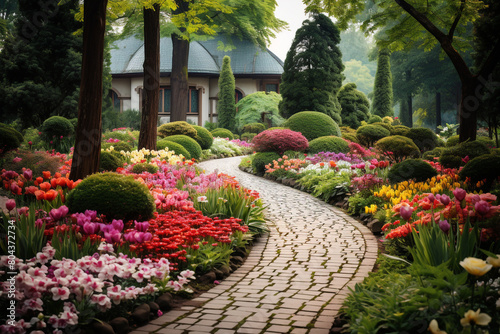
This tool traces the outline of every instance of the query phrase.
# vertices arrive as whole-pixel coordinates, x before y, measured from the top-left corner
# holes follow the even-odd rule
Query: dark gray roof
[[[235,75],[281,75],[283,71],[283,62],[275,55],[267,49],[262,49],[249,41],[241,41],[237,39],[233,39],[234,48],[230,51],[224,51],[217,48],[219,41],[227,42],[227,39],[223,37],[217,37],[207,41],[199,41],[191,42],[190,47],[188,68],[190,73],[219,74],[223,58],[226,54],[231,57],[231,66],[232,70]],[[144,41],[133,36],[115,42],[111,50],[111,74],[141,74],[143,71],[144,53]],[[170,73],[172,61],[172,43],[170,37],[160,38],[160,69],[162,73]]]

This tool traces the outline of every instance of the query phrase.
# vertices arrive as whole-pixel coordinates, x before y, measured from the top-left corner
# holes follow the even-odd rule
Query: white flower
[[[197,196],[197,201],[200,202],[207,203],[208,201],[206,196],[199,196],[198,198]]]

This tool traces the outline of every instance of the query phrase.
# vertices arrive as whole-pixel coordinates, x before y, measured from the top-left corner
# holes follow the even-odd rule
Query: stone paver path
[[[350,286],[362,281],[373,268],[377,255],[377,241],[370,231],[361,224],[341,211],[307,194],[286,186],[242,172],[238,168],[241,157],[203,162],[200,166],[210,173],[214,169],[234,176],[245,187],[258,191],[267,207],[270,233],[257,241],[244,265],[219,285],[194,300],[202,306],[197,307],[187,306],[167,313],[145,326],[135,330],[133,334],[156,333],[170,334],[199,333],[323,333],[327,334]]]

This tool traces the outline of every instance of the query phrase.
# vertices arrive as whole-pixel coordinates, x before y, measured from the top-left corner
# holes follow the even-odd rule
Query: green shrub
[[[356,136],[361,144],[370,147],[376,142],[381,139],[385,137],[390,136],[390,132],[383,127],[369,124],[359,127],[356,132]]]
[[[386,116],[382,118],[382,122],[392,125],[394,123],[394,119],[393,118],[389,116]]]
[[[377,122],[370,124],[373,125],[380,126],[386,129],[390,132],[391,135],[393,135],[395,130],[394,131],[394,127],[390,124],[385,122]]]
[[[436,170],[428,163],[422,160],[418,159],[407,159],[392,166],[388,173],[388,177],[391,183],[397,183],[402,182],[408,180],[414,180],[417,182],[424,182],[429,179],[437,175]]]
[[[432,150],[425,152],[424,153],[422,157],[423,159],[431,161],[435,161],[438,160],[441,155],[445,149],[444,147],[437,147]],[[437,157],[438,159],[436,159]]]
[[[467,155],[468,156],[470,160],[482,155],[489,154],[490,154],[490,150],[486,144],[480,141],[475,140],[477,141],[470,141],[464,142],[458,145],[458,149],[460,153],[461,151],[461,155],[464,159]]]
[[[412,139],[414,143],[418,146],[421,152],[425,152],[434,149],[438,144],[438,138],[436,134],[431,130],[427,128],[411,128],[405,137]]]
[[[341,126],[340,129],[341,130],[341,134],[349,133],[350,134],[356,134],[356,130],[348,126]]]
[[[324,136],[315,139],[309,142],[309,146],[308,153],[315,154],[321,152],[347,153],[350,151],[348,143],[340,137],[332,136]]]
[[[443,150],[439,158],[439,162],[443,167],[448,168],[458,168],[464,164],[461,157],[459,152],[454,148],[451,148]]]
[[[172,136],[166,137],[167,140],[173,142],[177,143],[181,145],[189,152],[190,158],[199,159],[201,155],[202,150],[200,145],[192,138],[184,135],[176,135]]]
[[[406,126],[402,125],[396,125],[392,127],[394,128],[393,133],[395,135],[406,136],[410,130],[410,128]]]
[[[157,172],[159,168],[157,166],[147,163],[138,163],[134,165],[132,171],[137,174],[142,174],[140,173],[147,172],[153,174]]]
[[[217,128],[211,131],[213,137],[228,138],[230,139],[228,140],[233,140],[234,138],[234,136],[232,132],[226,129],[222,128]]]
[[[107,149],[111,147],[111,146],[115,149],[113,150],[119,152],[121,151],[130,152],[133,150],[132,146],[127,143],[120,141],[121,142],[112,143],[108,143],[106,142],[101,144],[101,149]]]
[[[447,147],[451,147],[455,146],[459,144],[459,135],[453,135],[447,139],[446,144]]]
[[[372,123],[382,122],[383,120],[380,116],[376,115],[372,115],[372,117],[371,115],[367,121],[368,124],[374,124]]]
[[[272,127],[270,128],[266,129],[268,130],[282,130],[286,128],[284,127]]]
[[[197,130],[190,124],[184,121],[178,121],[162,124],[157,130],[159,136],[163,138],[170,136],[177,135],[185,135],[192,138],[195,138],[197,134]]]
[[[252,158],[252,167],[254,171],[257,175],[263,175],[265,172],[265,166],[282,157],[281,156],[281,155],[275,152],[257,152]]]
[[[303,111],[293,115],[285,122],[284,127],[290,129],[290,130],[299,132],[310,141],[317,138],[325,136],[341,136],[341,132],[339,127],[335,121],[329,116],[321,112],[309,111]]]
[[[191,156],[187,149],[179,143],[171,141],[167,138],[166,138],[157,142],[157,149],[160,150],[167,149],[167,147],[169,151],[174,151],[176,155],[183,155],[187,160],[191,159]]]
[[[352,142],[359,143],[359,141],[355,133],[354,134],[348,133],[344,133],[343,135],[342,133],[342,138],[346,140],[348,140]]]
[[[260,123],[250,123],[243,126],[242,131],[244,133],[252,133],[257,134],[265,130],[266,128],[266,126],[264,124]]]
[[[42,137],[43,135],[44,140],[49,141],[54,138],[67,137],[74,133],[74,128],[73,124],[69,120],[64,117],[60,116],[52,116],[44,121],[41,127]]]
[[[241,140],[243,140],[247,142],[251,142],[252,140],[256,135],[256,133],[250,133],[246,132],[244,133],[240,136]]]
[[[479,141],[486,145],[488,147],[495,147],[495,141],[485,136],[477,136],[475,141]],[[454,135],[447,139],[446,144],[447,147],[451,147],[459,144],[459,135]]]
[[[376,142],[375,147],[383,153],[392,152],[391,157],[397,161],[401,161],[406,158],[413,157],[419,157],[420,153],[419,149],[412,140],[406,137],[396,135],[383,138]]]
[[[71,213],[82,212],[86,210],[95,210],[100,214],[104,214],[108,220],[113,219],[135,220],[142,221],[152,218],[155,209],[154,200],[147,187],[134,179],[132,176],[125,176],[120,174],[107,172],[109,173],[95,174],[91,175],[86,178],[74,189],[69,193],[66,199],[66,203]]]
[[[78,118],[71,118],[73,119],[69,119],[69,120],[73,126],[74,132],[76,132],[76,130],[78,122]]]
[[[24,140],[22,134],[10,126],[0,123],[0,155],[8,151],[18,148]]]
[[[101,151],[100,160],[100,165],[99,167],[100,171],[116,171],[117,168],[122,167],[123,167],[123,160],[122,160],[115,154],[109,152],[103,151]]]
[[[193,126],[197,132],[197,134],[194,139],[199,143],[202,149],[203,150],[208,149],[212,146],[213,142],[213,136],[211,132],[206,129],[200,126],[194,125]]]
[[[487,154],[475,158],[469,161],[459,173],[460,178],[464,180],[469,177],[473,186],[480,181],[484,181],[483,185],[480,188],[484,191],[489,191],[494,181],[498,180],[500,173],[500,156],[491,154]]]
[[[117,139],[123,142],[127,143],[131,145],[134,145],[138,136],[133,136],[131,132],[121,131],[122,130],[118,131],[108,131],[102,134],[102,141],[105,141],[112,138]]]
[[[13,170],[22,175],[22,168],[31,169],[34,177],[41,176],[43,171],[50,171],[52,175],[59,170],[59,168],[65,163],[61,156],[53,156],[45,151],[39,151],[33,152],[28,150],[18,149],[20,150],[7,152],[3,159],[4,161],[1,167],[7,170]],[[23,159],[16,163],[12,160],[17,157]]]
[[[479,141],[467,141],[453,147],[448,147],[444,149],[441,155],[439,160],[440,164],[447,168],[457,168],[464,165],[467,157],[471,160],[481,155],[490,154],[490,149],[483,143]]]

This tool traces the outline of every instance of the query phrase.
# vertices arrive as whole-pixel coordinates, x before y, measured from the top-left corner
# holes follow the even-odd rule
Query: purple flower
[[[408,205],[402,205],[400,209],[400,214],[401,218],[405,220],[409,220],[411,217],[413,212],[413,208]]]
[[[5,204],[8,211],[12,211],[16,206],[16,203],[14,199],[10,199],[6,201],[6,204]]]
[[[440,199],[439,199],[442,204],[446,206],[450,203],[451,200],[450,197],[444,194],[440,196]]]
[[[38,228],[42,228],[43,224],[43,220],[41,219],[37,219],[35,222],[35,226]]]
[[[107,242],[110,243],[119,242],[121,238],[121,233],[113,229],[113,231],[108,233],[109,232],[104,232],[104,236]]]
[[[120,232],[123,230],[124,226],[124,224],[122,220],[117,220],[113,219],[112,224],[113,228],[116,230]]]
[[[148,230],[149,226],[149,222],[147,221],[143,222],[139,222],[135,221],[135,229],[138,231],[142,232],[146,232]]]
[[[83,229],[85,233],[90,235],[92,234],[96,234],[98,233],[100,229],[100,224],[88,222],[83,225]]]
[[[483,215],[487,214],[490,210],[490,206],[489,203],[483,200],[481,200],[475,203],[475,209],[478,214]]]
[[[442,220],[440,221],[439,222],[439,227],[445,234],[449,234],[448,233],[450,229],[450,225],[447,220]]]
[[[55,221],[58,221],[63,218],[68,214],[69,210],[65,205],[64,205],[56,209],[52,209],[49,213],[50,217]]]
[[[466,198],[466,191],[464,189],[460,188],[456,188],[453,192],[454,195],[456,200],[460,202],[461,201]]]
[[[431,204],[433,204],[436,198],[435,197],[431,192],[428,196],[428,198]]]

